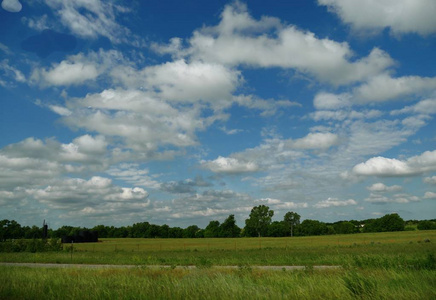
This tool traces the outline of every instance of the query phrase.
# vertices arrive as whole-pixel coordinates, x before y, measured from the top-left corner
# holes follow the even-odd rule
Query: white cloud
[[[330,196],[327,200],[323,200],[313,205],[316,208],[323,208],[336,207],[353,205],[357,205],[357,203],[356,201],[352,199],[344,200],[339,200],[336,198],[330,198]]]
[[[237,160],[239,159],[229,157],[227,158],[219,156],[218,158],[212,161],[201,161],[201,165],[205,168],[209,169],[213,172],[218,173],[237,174],[251,172],[255,172],[259,170],[259,166],[254,162]]]
[[[111,179],[97,176],[95,176],[87,180],[79,178],[57,179],[51,182],[51,184],[43,188],[34,188],[26,189],[27,196],[38,201],[52,209],[64,210],[69,212],[60,216],[65,218],[83,216],[97,216],[110,218],[125,217],[125,214],[132,213],[144,213],[150,205],[150,200],[148,200],[148,194],[144,189],[136,187],[132,188],[119,187],[113,184]]]
[[[389,197],[376,193],[371,193],[369,197],[364,200],[368,202],[375,204],[380,204],[395,203],[404,204],[414,202],[419,202],[420,200],[418,197],[405,194],[398,194],[391,197]]]
[[[26,81],[26,78],[22,72],[11,65],[9,59],[5,59],[0,62],[0,74],[2,74],[3,79],[0,79],[0,84],[0,85],[7,86],[12,86],[17,82],[21,82],[21,83]],[[4,81],[9,78],[13,81],[10,82]],[[3,83],[2,85],[1,83],[2,81]]]
[[[316,121],[329,120],[341,121],[359,119],[372,119],[380,117],[384,113],[379,110],[372,109],[370,110],[363,110],[359,111],[353,110],[319,110],[309,114],[312,119]]]
[[[390,113],[393,115],[397,115],[407,113],[413,113],[427,115],[432,114],[436,114],[436,99],[426,99],[420,101],[414,105],[410,106],[407,106],[399,110],[395,110]]]
[[[401,190],[402,188],[402,187],[397,185],[389,186],[384,185],[386,184],[380,183],[376,183],[366,188],[372,192],[396,192]]]
[[[74,55],[68,56],[66,60],[61,61],[60,63],[54,64],[49,68],[35,68],[32,73],[31,80],[44,86],[48,86],[52,85],[57,86],[66,86],[83,84],[89,81],[94,81],[101,75],[105,74],[120,64],[129,64],[129,62],[125,60],[122,54],[115,50],[105,51],[101,49],[97,52],[91,51],[87,54],[81,53]]]
[[[340,108],[348,107],[352,105],[350,99],[351,95],[346,93],[340,94],[336,94],[321,92],[316,95],[313,103],[315,108],[319,110],[334,110]]]
[[[88,80],[94,80],[99,74],[95,65],[88,65],[81,63],[70,63],[63,60],[60,64],[56,65],[50,70],[41,70],[40,75],[44,81],[48,84],[57,86],[58,85],[75,85],[80,84]]]
[[[254,201],[257,205],[261,204],[269,206],[271,209],[276,210],[287,210],[301,208],[308,208],[308,204],[305,202],[301,202],[297,203],[292,201],[283,201],[278,199],[270,198],[263,198]]]
[[[354,89],[353,93],[358,102],[366,103],[367,102],[380,102],[395,99],[401,99],[408,96],[425,95],[433,92],[436,88],[436,77],[407,76],[395,78],[392,77],[388,74],[384,73],[372,77],[364,84]]]
[[[191,146],[196,144],[195,131],[204,129],[214,121],[214,116],[209,119],[200,118],[200,110],[194,107],[184,107],[174,108],[167,103],[151,97],[147,93],[135,90],[107,90],[97,94],[89,94],[84,98],[71,99],[66,103],[72,114],[63,118],[63,122],[73,128],[84,128],[108,136],[116,136],[121,137],[128,148],[145,153],[149,151],[155,152],[159,146],[172,145],[179,147]]]
[[[434,151],[427,151],[418,156],[414,156],[406,160],[401,160],[382,157],[374,157],[353,167],[352,171],[356,174],[370,176],[407,176],[419,174],[429,171],[433,171],[436,170],[436,150]]]
[[[231,94],[239,84],[241,72],[229,69],[221,65],[198,62],[193,62],[188,64],[183,60],[179,60],[174,62],[169,62],[162,65],[154,66],[145,68],[143,72],[145,84],[150,90],[156,90],[161,98],[172,101],[195,102],[202,100],[213,102],[229,99]]]
[[[394,34],[417,33],[421,35],[428,35],[436,32],[436,21],[434,17],[436,10],[436,3],[432,0],[380,0],[376,1],[370,0],[351,1],[345,0],[318,0],[318,4],[328,6],[329,10],[337,14],[344,23],[351,24],[354,29],[361,30],[381,30],[388,27]]]
[[[189,39],[189,48],[181,49],[180,40],[175,40],[167,47],[154,47],[159,51],[163,53],[173,52],[176,57],[188,56],[195,60],[219,63],[230,66],[245,65],[264,68],[271,67],[291,68],[303,73],[311,74],[321,81],[339,85],[363,80],[379,73],[392,65],[393,61],[388,54],[375,47],[368,56],[350,61],[353,54],[346,42],[340,43],[326,38],[322,39],[318,38],[311,32],[304,32],[292,26],[285,26],[276,18],[263,17],[259,20],[255,20],[248,14],[246,6],[239,3],[226,6],[221,16],[221,21],[216,27],[204,27],[200,30],[194,32],[193,36]],[[268,34],[273,31],[274,35]]]
[[[255,172],[260,170],[273,169],[279,165],[283,166],[284,161],[291,161],[304,155],[302,151],[309,150],[317,150],[314,152],[326,151],[331,147],[338,144],[339,140],[338,135],[327,132],[325,133],[310,133],[304,137],[297,139],[282,139],[276,138],[264,140],[266,141],[257,147],[248,149],[242,152],[234,153],[228,157],[219,157],[212,161],[201,161],[203,167],[218,173],[242,173]]]
[[[85,135],[74,139],[71,143],[65,144],[60,143],[53,139],[48,139],[45,141],[33,138],[28,138],[18,143],[8,145],[0,150],[0,186],[4,188],[11,189],[15,187],[24,187],[38,185],[68,173],[75,173],[82,172],[86,170],[99,170],[106,164],[107,160],[106,149],[108,144],[103,136],[95,136]]]
[[[107,171],[108,174],[119,180],[123,180],[125,182],[138,186],[142,186],[156,189],[161,187],[161,184],[150,174],[149,169],[141,168],[139,164],[135,163],[123,163],[118,165],[110,167]]]
[[[303,106],[299,103],[287,100],[283,100],[267,99],[267,100],[259,98],[253,95],[237,95],[239,96],[234,96],[233,100],[239,105],[250,109],[261,110],[262,112],[260,115],[263,117],[269,117],[275,114],[278,110],[282,108],[295,106],[299,107]]]
[[[17,0],[3,0],[1,4],[2,8],[5,10],[9,12],[14,12],[12,13],[20,12],[22,9],[22,7],[21,3]]]
[[[426,192],[424,196],[424,199],[436,199],[436,193],[434,192]]]
[[[71,32],[83,38],[95,39],[100,36],[106,37],[114,43],[131,43],[128,37],[132,38],[129,30],[116,22],[116,16],[121,13],[128,12],[126,8],[109,2],[97,0],[80,1],[58,0],[45,0],[45,3],[54,10],[55,14],[59,17],[62,24],[70,29]]]
[[[326,149],[338,144],[339,140],[338,136],[336,134],[328,133],[309,133],[308,135],[302,138],[294,140],[291,144],[293,148],[298,149]]]
[[[40,32],[46,29],[50,29],[50,25],[48,23],[48,18],[47,14],[42,15],[44,16],[35,17],[37,18],[26,17],[22,17],[22,22],[26,24],[30,28]]]
[[[436,186],[436,176],[431,176],[433,177],[428,177],[424,178],[424,182],[430,184],[435,184]]]

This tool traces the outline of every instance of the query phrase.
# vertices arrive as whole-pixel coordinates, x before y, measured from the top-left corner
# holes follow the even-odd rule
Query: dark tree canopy
[[[223,237],[237,237],[240,235],[241,229],[236,225],[236,221],[234,215],[232,214],[221,224],[219,228],[220,230],[220,236]]]
[[[287,212],[284,217],[284,222],[288,230],[289,233],[290,231],[290,235],[293,236],[294,234],[294,228],[299,225],[300,225],[300,220],[301,216],[298,213],[294,212]]]
[[[269,207],[264,205],[260,205],[252,208],[249,218],[250,219],[246,219],[245,224],[246,224],[245,229],[246,233],[252,236],[254,232],[258,237],[265,236],[268,230],[268,226],[271,224],[272,216],[274,215],[274,211],[269,209]]]

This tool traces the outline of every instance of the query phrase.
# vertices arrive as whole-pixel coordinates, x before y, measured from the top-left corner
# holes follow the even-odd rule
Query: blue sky
[[[375,218],[394,211],[406,219],[435,219],[436,205],[436,39],[436,3],[431,0],[395,0],[353,2],[341,0],[295,1],[136,1],[2,0],[0,12],[0,219],[14,219],[24,225],[40,224],[45,218],[53,228],[66,224],[91,227],[98,224],[121,226],[144,221],[183,227],[194,224],[204,228],[212,219],[221,221],[233,213],[241,227],[253,206],[265,204],[275,211],[274,220],[281,220],[287,211],[297,211],[303,218],[327,221]]]

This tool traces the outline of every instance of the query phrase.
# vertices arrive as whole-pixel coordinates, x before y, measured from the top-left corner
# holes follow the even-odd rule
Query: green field
[[[406,232],[283,238],[190,239],[103,239],[98,243],[82,244],[68,245],[64,245],[64,251],[36,253],[0,253],[0,262],[38,262],[88,264],[128,264],[138,266],[132,269],[90,269],[64,268],[54,269],[4,266],[0,267],[0,299],[46,299],[73,298],[94,299],[235,299],[347,299],[436,299],[436,231],[410,231]],[[294,271],[259,269],[255,266],[276,266],[295,265],[306,266],[304,270]],[[312,266],[333,265],[341,267],[333,270],[318,270]],[[232,269],[220,269],[213,266],[238,266]],[[184,266],[196,266],[195,270]],[[171,267],[150,267],[154,265]]]

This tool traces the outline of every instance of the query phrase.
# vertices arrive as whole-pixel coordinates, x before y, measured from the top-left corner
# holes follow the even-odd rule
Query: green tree
[[[220,236],[223,237],[238,237],[240,234],[241,230],[236,224],[235,218],[233,214],[231,214],[220,226]]]
[[[328,233],[328,229],[326,224],[322,222],[315,220],[305,219],[301,224],[299,228],[299,232],[304,236],[317,235],[323,235]]]
[[[291,237],[293,236],[294,232],[294,228],[299,225],[300,225],[300,217],[301,217],[298,213],[294,212],[287,212],[284,217],[284,223],[285,223],[287,228],[289,229]]]
[[[273,221],[268,227],[268,231],[267,236],[272,237],[283,237],[287,236],[289,230],[288,229],[284,221]]]
[[[200,229],[197,225],[192,225],[190,226],[189,226],[183,230],[183,237],[186,238],[195,238],[197,233]]]
[[[210,238],[219,237],[220,235],[220,222],[215,220],[214,221],[210,221],[206,228],[205,229],[204,235],[206,238]]]
[[[258,237],[264,236],[268,231],[268,227],[271,223],[272,216],[274,215],[274,211],[269,209],[269,207],[264,205],[258,205],[260,206],[253,207],[249,216],[249,219],[244,220],[246,225],[245,228],[246,233],[255,232]]]
[[[384,216],[380,219],[381,225],[383,231],[404,231],[405,225],[405,221],[396,213],[392,213],[394,214],[388,214]]]
[[[424,221],[419,221],[417,228],[420,230],[432,230],[436,229],[436,222],[434,222],[427,220],[422,220]]]
[[[341,221],[333,224],[333,227],[336,234],[348,234],[355,233],[359,231],[358,227],[352,223],[348,221]]]

